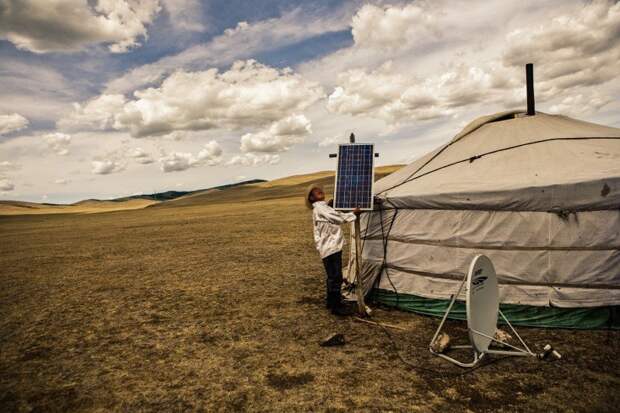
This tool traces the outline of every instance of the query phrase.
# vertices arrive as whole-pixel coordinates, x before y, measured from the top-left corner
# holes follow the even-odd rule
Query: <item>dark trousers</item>
[[[327,295],[330,296],[331,294],[336,295],[336,293],[339,300],[340,296],[341,286],[343,281],[342,266],[342,252],[340,251],[324,258],[323,257],[323,262],[327,276],[326,281]]]

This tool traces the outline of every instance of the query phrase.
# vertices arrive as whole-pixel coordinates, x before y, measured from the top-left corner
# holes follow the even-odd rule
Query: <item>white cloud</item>
[[[12,162],[8,161],[1,161],[0,164],[0,173],[13,171],[17,170],[21,168],[21,166]]]
[[[162,172],[167,172],[182,171],[188,169],[196,164],[197,162],[196,158],[191,153],[173,152],[159,158],[160,165]]]
[[[122,160],[116,159],[102,159],[98,160],[94,160],[91,162],[92,166],[92,173],[95,174],[105,175],[119,172],[125,170],[125,164]]]
[[[132,158],[137,162],[141,164],[149,164],[154,162],[153,158],[146,152],[141,148],[137,147],[130,150],[129,151],[127,155],[131,158]]]
[[[237,60],[249,58],[256,55],[262,51],[281,48],[321,34],[345,29],[348,25],[349,7],[345,5],[339,9],[331,11],[329,16],[316,16],[304,14],[300,9],[295,9],[279,17],[250,23],[240,22],[233,28],[225,30],[223,34],[216,36],[205,44],[201,44],[190,47],[177,55],[167,56],[155,62],[134,68],[122,76],[109,82],[106,88],[106,93],[125,93],[133,91],[145,85],[156,83],[160,81],[166,76],[180,69],[202,69],[210,67],[228,65]]]
[[[573,116],[582,116],[596,112],[613,101],[611,97],[600,94],[595,92],[596,93],[584,94],[579,94],[566,97],[556,104],[552,105],[549,109],[549,112]]]
[[[68,145],[69,146],[71,142],[71,137],[70,135],[58,132],[43,135],[42,138],[46,141],[48,148],[58,155],[64,156],[69,153]]]
[[[174,29],[197,32],[204,31],[205,27],[201,20],[202,16],[202,9],[201,2],[197,0],[163,0],[164,7],[170,17]]]
[[[128,0],[100,0],[93,4],[85,0],[59,0],[51,1],[29,0],[5,0],[0,15],[0,37],[11,42],[21,49],[37,53],[78,51],[89,45],[100,43],[107,44],[110,51],[114,53],[123,53],[140,45],[139,38],[147,38],[147,25],[151,23],[161,8],[157,0],[132,1]]]
[[[180,141],[186,139],[188,135],[188,131],[175,131],[170,133],[163,136],[163,138],[170,140],[176,141]]]
[[[13,183],[7,178],[0,178],[0,191],[6,192],[14,190],[15,187]]]
[[[347,136],[343,135],[337,135],[335,136],[325,137],[318,142],[318,146],[321,147],[326,147],[336,145],[343,143],[347,143],[349,142],[349,138]]]
[[[71,182],[70,180],[64,178],[61,178],[54,180],[54,183],[58,185],[65,185]]]
[[[414,42],[421,43],[430,39],[434,40],[440,35],[434,12],[430,8],[429,4],[424,2],[417,2],[413,4],[409,4],[402,7],[395,7],[391,6],[383,7],[368,4],[361,7],[352,19],[352,34],[356,45],[360,47],[397,49],[409,46]]]
[[[548,98],[573,87],[598,85],[619,77],[620,47],[620,3],[609,0],[596,0],[584,5],[571,14],[562,14],[537,27],[514,30],[506,37],[507,45],[501,60],[505,66],[521,68],[526,63],[531,62],[535,63],[538,83],[542,83],[540,89]]]
[[[211,141],[206,144],[203,147],[196,156],[188,152],[174,152],[167,154],[164,153],[159,159],[160,167],[163,172],[183,171],[187,169],[205,164],[210,166],[214,166],[220,164],[222,160],[222,149],[216,141]]]
[[[304,136],[311,133],[311,122],[303,115],[292,115],[288,117],[272,123],[268,129],[254,133],[248,133],[242,136],[241,141],[241,150],[244,152],[281,152],[288,151],[293,144],[303,142]]]
[[[62,129],[71,130],[89,129],[98,130],[114,129],[115,125],[115,116],[122,110],[127,100],[123,95],[108,95],[104,94],[94,98],[82,104],[74,103],[73,108],[73,112],[67,117],[61,119],[57,122],[57,126]]]
[[[10,114],[0,115],[0,135],[2,135],[21,130],[27,127],[29,123],[28,119],[21,115],[17,113]]]
[[[385,121],[389,124],[395,124],[434,119],[454,113],[454,109],[482,101],[490,102],[498,99],[495,89],[495,84],[491,75],[480,68],[457,65],[449,71],[423,79],[413,76],[406,76],[394,70],[389,62],[377,70],[368,72],[360,69],[346,71],[339,78],[340,84],[328,98],[327,109],[333,112],[354,115],[373,116]]]
[[[256,166],[263,165],[267,164],[274,165],[280,162],[280,156],[276,154],[263,154],[246,153],[242,154],[236,155],[230,159],[226,165]]]
[[[489,40],[463,36],[464,27],[457,30],[460,13],[467,13],[472,21],[481,22],[482,31],[497,24],[475,1],[465,12],[459,7],[448,7],[446,2],[433,3],[433,8],[423,3],[400,6],[379,7],[370,5],[362,7],[354,17],[352,23],[355,45],[301,68],[305,76],[323,68],[322,76],[329,76],[330,70],[338,71],[336,86],[328,98],[327,109],[334,113],[358,116],[371,116],[384,121],[390,126],[457,115],[479,104],[499,110],[524,106],[523,65],[532,60],[536,65],[536,96],[539,103],[547,102],[555,111],[560,109],[567,113],[593,113],[606,105],[611,98],[589,90],[594,86],[620,77],[617,63],[620,59],[620,3],[599,0],[576,7],[570,5],[563,8],[540,4],[536,24],[514,18],[509,22],[519,26],[508,29],[497,27],[504,34],[496,37],[505,41],[488,47]],[[437,68],[437,57],[429,72],[423,62],[439,49],[449,47],[453,50]],[[517,16],[521,11],[514,4],[505,8]],[[587,111],[572,109],[568,105],[587,105]],[[583,96],[597,96],[588,102]],[[382,65],[375,66],[382,59]],[[455,54],[460,47],[463,51]]]
[[[83,83],[82,79],[78,81],[69,83],[65,75],[70,75],[72,71],[65,71],[64,74],[54,69],[51,64],[38,63],[36,64],[28,59],[21,59],[21,52],[14,56],[0,52],[0,89],[2,93],[2,99],[0,99],[0,113],[7,114],[18,113],[36,125],[38,121],[45,120],[49,122],[55,121],[66,111],[68,102],[81,98],[77,90]]]
[[[222,157],[223,152],[220,146],[216,141],[213,140],[204,145],[204,146],[199,152],[196,159],[200,162],[204,162],[211,166],[213,166],[221,163]]]
[[[59,122],[60,126],[77,126],[89,128],[127,130],[135,137],[166,134],[180,130],[199,130],[221,128],[232,130],[247,127],[260,127],[305,109],[324,96],[322,88],[315,83],[307,81],[289,69],[277,69],[250,60],[235,62],[229,70],[221,73],[217,69],[195,72],[177,71],[163,81],[160,87],[136,91],[135,99],[124,103],[122,95],[102,95],[82,105],[77,105],[73,114]]]

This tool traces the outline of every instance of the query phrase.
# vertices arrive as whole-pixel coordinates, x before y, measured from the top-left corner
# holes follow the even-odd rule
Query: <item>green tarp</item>
[[[537,307],[524,305],[506,304],[501,304],[500,308],[508,320],[515,325],[534,327],[578,329],[620,329],[620,314],[619,307],[575,308]],[[371,299],[379,303],[407,311],[438,317],[443,317],[449,303],[449,300],[429,299],[413,295],[399,294],[387,290],[373,289],[370,294]],[[449,319],[466,320],[465,302],[457,301],[452,309]]]

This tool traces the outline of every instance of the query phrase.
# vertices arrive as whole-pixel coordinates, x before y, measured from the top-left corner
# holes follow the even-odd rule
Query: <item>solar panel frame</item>
[[[351,210],[355,209],[355,205],[360,205],[358,209],[368,211],[374,209],[374,179],[375,175],[374,164],[374,144],[362,143],[352,143],[348,144],[340,144],[338,150],[338,164],[335,175],[334,196],[334,209],[339,210]],[[360,192],[355,192],[355,200],[341,200],[339,194],[339,178],[341,178],[342,164],[346,159],[345,153],[349,147],[355,147],[359,148],[364,147],[369,148],[364,155],[368,157],[364,159],[360,159],[360,161],[367,160],[369,164],[369,176],[365,176],[369,179],[369,191],[364,191],[369,195],[362,200],[367,202],[361,203],[359,199]],[[364,165],[360,166],[360,162],[352,166],[358,166],[358,170],[364,167]],[[351,176],[359,176],[360,171],[356,174]],[[351,181],[349,185],[354,184]]]

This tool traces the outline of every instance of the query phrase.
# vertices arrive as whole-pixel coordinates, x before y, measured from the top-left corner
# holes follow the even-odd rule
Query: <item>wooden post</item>
[[[358,310],[359,315],[367,316],[365,303],[364,298],[364,289],[362,284],[361,275],[360,263],[361,257],[360,258],[361,250],[361,239],[360,235],[361,231],[360,227],[360,215],[356,213],[355,228],[355,271],[356,294]]]

